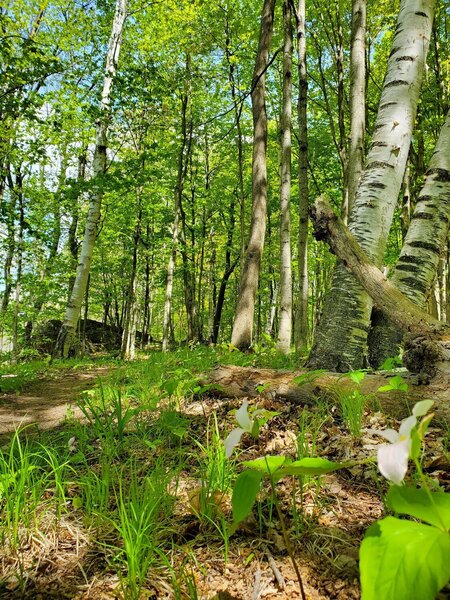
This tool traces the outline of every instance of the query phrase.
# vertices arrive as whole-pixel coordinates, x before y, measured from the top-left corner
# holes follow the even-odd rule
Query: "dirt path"
[[[67,373],[60,377],[53,379],[43,379],[31,383],[21,395],[10,394],[0,394],[0,436],[8,435],[19,426],[35,424],[42,429],[50,429],[62,423],[66,417],[69,406],[75,417],[81,416],[81,412],[75,404],[81,393],[95,386],[99,378],[104,377],[108,372],[108,367],[102,367],[83,372]]]

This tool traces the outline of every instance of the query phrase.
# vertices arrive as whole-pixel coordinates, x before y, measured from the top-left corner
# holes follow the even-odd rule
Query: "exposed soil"
[[[6,436],[20,426],[35,424],[41,429],[51,429],[61,424],[67,416],[69,409],[74,417],[81,417],[81,412],[76,405],[77,400],[82,392],[95,386],[101,376],[105,376],[108,372],[108,367],[100,367],[88,371],[80,372],[69,371],[52,379],[47,378],[35,381],[25,388],[21,394],[0,394],[0,437]]]

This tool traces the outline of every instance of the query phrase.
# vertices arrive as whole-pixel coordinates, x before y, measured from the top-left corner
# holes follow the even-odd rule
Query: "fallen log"
[[[202,385],[209,384],[208,394],[220,397],[233,398],[270,396],[275,400],[302,406],[314,406],[319,400],[334,404],[339,402],[339,394],[350,393],[357,388],[367,397],[369,405],[373,408],[398,419],[404,418],[410,414],[412,406],[417,402],[424,399],[430,399],[434,401],[435,422],[448,427],[450,420],[449,386],[443,381],[436,381],[428,385],[415,385],[415,377],[405,372],[401,374],[408,386],[408,391],[394,390],[380,393],[379,388],[387,385],[395,373],[382,372],[366,375],[358,387],[347,375],[332,373],[300,371],[295,372],[228,365],[219,365],[202,381]]]
[[[450,330],[447,325],[437,320],[412,302],[375,266],[342,221],[334,212],[324,196],[317,199],[309,211],[314,229],[314,238],[327,242],[332,251],[353,274],[371,297],[375,305],[405,334],[404,341],[405,351],[403,359],[404,365],[412,372],[418,374],[419,382],[426,383],[438,377],[449,383],[450,369]]]

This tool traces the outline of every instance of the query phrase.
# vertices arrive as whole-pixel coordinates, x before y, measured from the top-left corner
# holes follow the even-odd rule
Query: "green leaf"
[[[359,385],[362,381],[366,375],[366,373],[360,370],[359,371],[355,371],[351,372],[348,374],[351,380],[355,383]]]
[[[298,386],[305,385],[313,382],[327,372],[324,370],[313,370],[315,371],[310,371],[300,375],[292,379],[292,383]]]
[[[405,486],[392,486],[387,495],[387,503],[391,510],[401,514],[406,514],[424,521],[441,529],[450,530],[450,494],[443,492],[428,492],[424,489],[417,489]]]
[[[379,392],[392,391],[390,390],[408,391],[408,385],[400,375],[397,375],[391,378],[390,377],[388,384],[384,386],[379,387],[377,391]]]
[[[306,457],[302,459],[291,463],[282,469],[283,475],[321,475],[332,472],[350,465],[346,463],[337,463],[327,459],[311,457]]]
[[[233,492],[232,501],[233,525],[232,529],[235,530],[238,524],[249,515],[255,502],[257,494],[259,490],[261,480],[264,473],[252,470],[248,470],[243,472],[237,477]]]
[[[244,461],[243,464],[248,468],[268,475],[272,475],[279,470],[282,465],[286,462],[286,457],[282,456],[266,456],[250,461]]]
[[[418,523],[388,517],[370,526],[360,547],[360,563],[362,600],[433,600],[438,592],[447,582],[450,577],[450,536],[434,527]]]
[[[75,510],[79,509],[82,507],[83,503],[81,497],[77,496],[76,496],[72,498],[72,505]]]

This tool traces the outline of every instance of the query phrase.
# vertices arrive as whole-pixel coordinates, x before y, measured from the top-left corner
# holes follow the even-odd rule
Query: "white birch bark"
[[[309,328],[308,315],[308,291],[309,287],[308,276],[308,209],[309,197],[308,174],[308,142],[307,119],[307,99],[308,85],[306,65],[306,0],[299,0],[297,12],[298,68],[299,92],[297,105],[298,127],[298,147],[299,157],[298,161],[299,199],[299,221],[298,248],[298,276],[299,284],[295,324],[295,346],[297,351],[304,349],[308,343]]]
[[[250,232],[244,267],[241,279],[231,341],[234,346],[242,350],[246,350],[251,346],[253,329],[254,310],[266,229],[267,201],[267,168],[266,159],[267,137],[267,119],[265,101],[265,73],[268,63],[270,42],[272,34],[275,0],[264,0],[258,48],[253,78],[252,91],[253,133],[254,131],[252,169],[252,212]]]
[[[435,4],[435,0],[402,0],[373,135],[373,139],[350,219],[350,230],[376,266],[381,266],[392,219],[397,202],[406,165],[431,33]],[[333,275],[332,284],[316,334],[316,338],[309,362],[311,367],[342,371],[360,368],[365,364],[367,339],[372,302],[354,277],[339,263]]]
[[[401,253],[395,267],[391,280],[401,292],[419,307],[426,309],[428,298],[434,282],[441,257],[445,249],[449,227],[450,215],[450,111],[441,129],[440,135],[427,170],[424,183],[420,191],[410,225],[405,238]],[[391,325],[383,315],[378,315],[370,337],[370,361],[373,366],[379,366],[386,358],[397,355],[403,334]]]
[[[96,124],[96,135],[93,165],[93,187],[76,276],[71,295],[67,307],[63,323],[56,344],[55,353],[61,353],[63,357],[67,357],[72,347],[81,307],[86,289],[91,265],[101,211],[101,206],[104,192],[101,179],[106,170],[108,129],[111,116],[111,92],[114,78],[116,74],[126,16],[126,0],[116,0],[116,6],[108,48],[100,104],[100,114]]]
[[[363,170],[364,150],[365,116],[365,43],[366,17],[366,0],[353,0],[352,11],[351,45],[350,56],[350,136],[348,166],[348,208],[344,216],[348,216],[352,209]]]
[[[280,123],[281,127],[281,175],[280,200],[280,317],[277,348],[283,353],[288,354],[291,346],[292,328],[292,284],[291,261],[291,231],[290,212],[291,178],[291,130],[292,108],[292,61],[293,47],[290,0],[284,0],[283,7],[284,42],[283,59],[283,92],[282,111]]]

